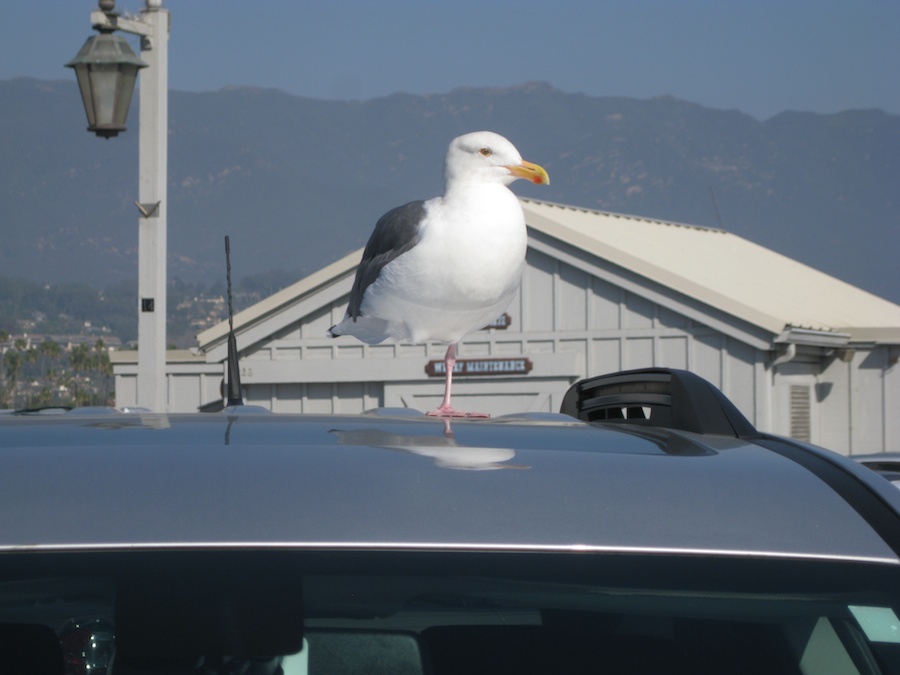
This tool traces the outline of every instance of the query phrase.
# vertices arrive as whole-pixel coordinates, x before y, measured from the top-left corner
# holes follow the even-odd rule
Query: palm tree
[[[4,354],[3,361],[4,369],[8,386],[7,385],[6,404],[11,407],[15,407],[17,383],[22,367],[22,353],[16,349],[10,349]]]
[[[108,349],[105,343],[102,339],[98,339],[94,345],[94,349],[96,353],[93,359],[94,367],[99,378],[100,382],[95,389],[96,399],[96,403],[100,405],[111,405],[111,385],[112,367],[110,362]]]
[[[41,355],[41,380],[46,383],[46,388],[50,393],[50,400],[45,404],[49,405],[54,402],[55,392],[54,382],[56,378],[57,370],[57,362],[61,352],[61,348],[59,344],[51,339],[47,339],[40,344],[38,348]]]
[[[36,375],[35,368],[39,360],[39,351],[34,347],[28,347],[22,354],[22,362],[24,378],[27,385],[24,392],[25,396],[24,402],[26,407],[31,407],[35,405],[33,393],[33,383],[40,379],[40,375]]]
[[[89,366],[89,348],[84,343],[73,347],[69,356],[69,364],[72,372],[73,390],[73,396],[77,406],[79,402],[79,390],[78,383],[80,375],[88,370]]]
[[[47,361],[53,362],[59,357],[61,350],[60,345],[52,339],[47,339],[40,344],[38,348],[43,361],[41,368],[42,372],[46,372],[50,366],[48,368]]]
[[[5,343],[9,341],[10,335],[5,329],[0,331],[0,343]],[[0,407],[6,404],[6,389],[5,386],[0,389]],[[6,379],[5,374],[3,369],[0,369],[0,377],[5,385]],[[6,350],[5,348],[0,350],[0,365],[4,361],[3,357]]]

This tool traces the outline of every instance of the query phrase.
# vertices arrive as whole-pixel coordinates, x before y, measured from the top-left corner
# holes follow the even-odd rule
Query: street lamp
[[[89,130],[107,138],[125,130],[124,124],[138,69],[142,68],[139,104],[139,185],[137,206],[139,211],[138,332],[138,365],[136,405],[160,412],[168,410],[165,369],[166,354],[167,150],[168,120],[168,57],[169,11],[161,7],[161,0],[145,0],[145,7],[138,18],[124,18],[114,11],[116,0],[98,0],[99,10],[91,13],[91,24],[100,34],[89,39],[77,56],[66,65],[75,69],[89,121]],[[116,30],[141,36],[140,60],[122,38],[113,34]]]
[[[74,69],[88,120],[88,130],[104,138],[114,137],[126,130],[125,123],[139,69],[147,66],[134,52],[124,38],[113,34],[113,29],[105,25],[94,25],[100,34],[90,37],[75,57],[64,65]],[[105,1],[100,6],[108,5],[105,15],[113,13],[114,2]]]

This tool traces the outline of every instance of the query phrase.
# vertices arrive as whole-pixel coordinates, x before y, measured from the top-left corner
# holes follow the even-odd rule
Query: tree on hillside
[[[58,342],[47,340],[30,348],[26,340],[19,338],[0,356],[0,408],[33,408],[49,406],[83,406],[88,405],[107,406],[112,405],[113,390],[112,370],[107,347],[103,340],[97,340],[93,346],[86,344],[78,345],[66,352]]]
[[[82,404],[79,382],[80,378],[86,373],[88,366],[89,348],[84,343],[73,347],[69,355],[69,365],[71,372],[72,394],[76,405]]]
[[[3,392],[3,398],[2,405],[5,407],[15,407],[16,391],[18,381],[22,366],[22,357],[21,352],[17,349],[9,349],[3,356],[3,369],[5,374],[6,382]]]
[[[52,339],[47,339],[37,347],[40,354],[40,366],[41,382],[45,385],[41,388],[37,406],[46,406],[55,404],[57,381],[60,366],[59,362],[62,352],[60,345]]]
[[[52,372],[54,365],[61,353],[61,348],[58,343],[51,339],[47,339],[40,344],[38,348],[41,356],[41,372],[45,374]]]
[[[95,353],[92,358],[93,367],[100,381],[94,388],[95,396],[94,405],[113,405],[113,396],[112,377],[113,373],[112,366],[110,361],[108,348],[102,339],[98,339],[94,346]]]
[[[5,368],[0,368],[0,409],[9,404],[6,403],[7,393],[5,372]],[[0,329],[0,343],[5,343],[9,341],[10,335],[6,330]],[[4,365],[5,358],[5,350],[0,349],[0,366]]]

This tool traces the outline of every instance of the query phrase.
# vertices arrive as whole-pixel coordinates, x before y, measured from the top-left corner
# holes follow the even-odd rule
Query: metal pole
[[[166,363],[167,193],[168,55],[169,12],[159,6],[158,0],[147,0],[147,8],[141,12],[141,22],[147,25],[149,34],[141,36],[141,58],[149,65],[140,75],[139,110],[139,272],[138,294],[139,299],[137,405],[158,412],[166,412],[168,407],[167,384],[165,370]]]

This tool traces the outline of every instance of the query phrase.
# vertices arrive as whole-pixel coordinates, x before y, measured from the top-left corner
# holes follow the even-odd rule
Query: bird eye
[[[479,150],[480,154],[485,157],[488,157],[492,155],[492,151],[489,147],[484,147]]]

